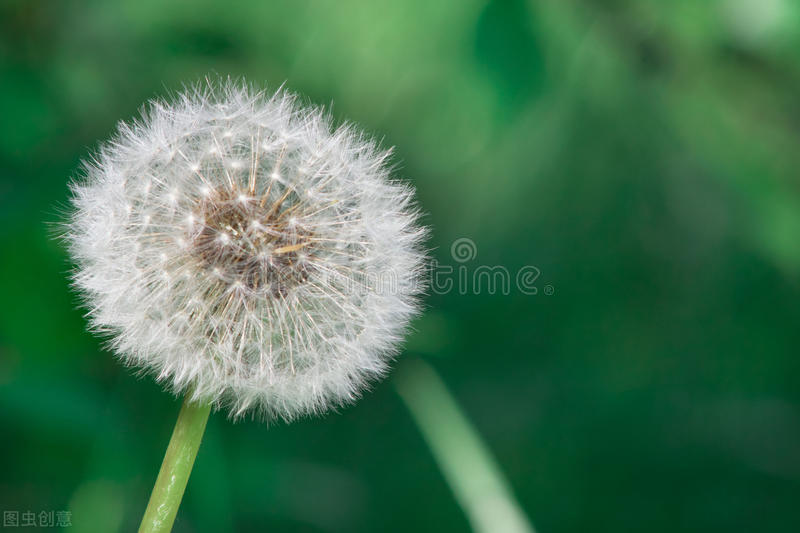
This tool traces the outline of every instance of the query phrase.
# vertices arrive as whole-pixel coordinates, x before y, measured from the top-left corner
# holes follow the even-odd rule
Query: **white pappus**
[[[384,374],[417,307],[423,285],[425,229],[420,224],[411,186],[391,179],[385,150],[347,124],[334,129],[323,109],[301,105],[295,96],[283,90],[269,94],[231,80],[188,88],[170,101],[152,101],[137,122],[121,123],[114,138],[102,145],[72,187],[72,213],[65,233],[75,266],[72,280],[82,295],[93,330],[107,335],[111,349],[127,364],[153,374],[172,391],[228,409],[232,418],[247,413],[288,420],[349,403],[373,380]]]

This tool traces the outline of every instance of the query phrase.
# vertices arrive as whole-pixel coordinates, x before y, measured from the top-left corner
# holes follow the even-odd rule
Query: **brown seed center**
[[[191,238],[194,253],[211,274],[230,284],[238,283],[253,291],[282,295],[308,279],[308,260],[313,253],[312,234],[302,226],[302,203],[295,193],[289,191],[275,198],[237,196],[228,191],[214,191],[200,202],[201,222]]]

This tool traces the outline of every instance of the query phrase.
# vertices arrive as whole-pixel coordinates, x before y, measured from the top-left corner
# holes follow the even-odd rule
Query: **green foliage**
[[[800,528],[800,360],[797,356],[800,314],[800,149],[800,10],[788,0],[629,0],[389,2],[181,2],[5,2],[0,9],[0,419],[0,509],[5,510],[72,510],[72,531],[130,531],[139,523],[180,403],[119,365],[88,332],[66,283],[67,257],[51,233],[66,204],[68,178],[76,174],[79,160],[145,101],[209,74],[240,76],[275,87],[282,83],[384,138],[396,147],[399,172],[415,183],[433,235],[434,256],[441,264],[455,266],[449,244],[464,236],[477,244],[477,258],[463,266],[504,265],[514,273],[525,264],[539,267],[538,294],[432,294],[406,350],[436,367],[494,453],[519,501],[540,531],[788,531]],[[468,524],[412,421],[388,382],[355,406],[325,419],[268,427],[253,421],[232,425],[213,414],[174,531],[463,531]]]

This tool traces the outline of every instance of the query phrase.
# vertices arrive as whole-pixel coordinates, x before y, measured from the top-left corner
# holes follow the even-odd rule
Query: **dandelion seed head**
[[[185,90],[172,102],[152,102],[139,121],[120,125],[116,137],[100,148],[73,188],[73,212],[66,234],[75,264],[74,283],[84,297],[92,328],[108,337],[111,348],[125,363],[153,374],[172,391],[214,403],[235,418],[247,413],[289,420],[352,402],[370,382],[385,374],[410,319],[417,311],[422,285],[424,229],[419,224],[411,187],[390,178],[388,154],[349,125],[334,129],[322,111],[302,106],[288,91],[269,94],[229,81]]]

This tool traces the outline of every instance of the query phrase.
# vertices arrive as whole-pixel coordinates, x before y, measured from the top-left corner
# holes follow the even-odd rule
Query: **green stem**
[[[188,394],[181,409],[164,457],[161,468],[140,526],[139,533],[170,532],[183,496],[204,432],[210,411],[212,405],[191,403]]]
[[[395,385],[432,452],[445,478],[476,533],[535,533],[534,527],[515,498],[508,482],[501,471],[489,449],[445,385],[431,366],[421,360],[404,361],[396,371]]]

